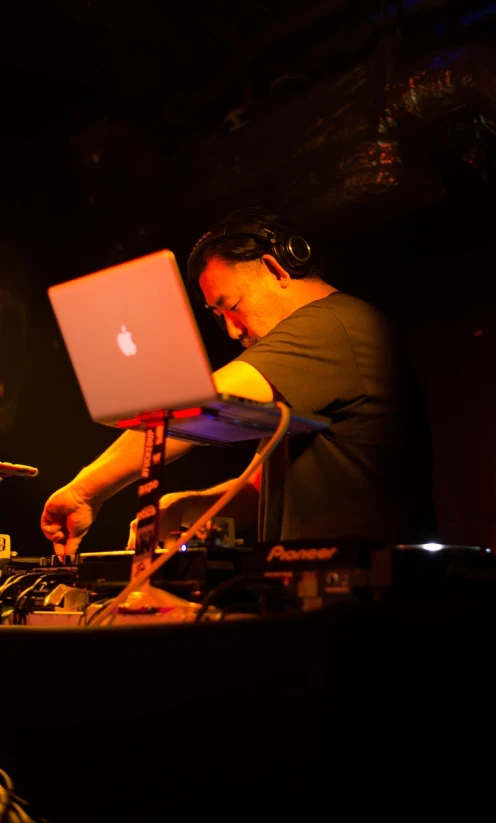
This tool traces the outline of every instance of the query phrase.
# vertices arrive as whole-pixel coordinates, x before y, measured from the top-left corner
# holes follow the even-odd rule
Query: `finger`
[[[46,536],[53,535],[60,531],[62,527],[62,523],[60,519],[53,520],[49,522],[42,517],[40,525],[43,532]]]
[[[54,525],[60,527],[61,521],[61,514],[59,513],[53,512],[46,508],[45,508],[42,514],[41,521],[42,525],[46,527],[50,527]]]
[[[65,533],[61,523],[50,525],[48,526],[41,522],[41,529],[45,537],[49,540],[53,542],[65,542]]]
[[[81,543],[81,538],[69,538],[66,543],[66,555],[71,556],[76,554],[79,547],[80,541]]]
[[[41,521],[41,527],[44,534],[49,535],[49,534],[53,535],[63,530],[63,524],[61,519],[48,523],[44,520]]]
[[[65,542],[56,542],[53,547],[54,551],[55,554],[59,557],[64,557],[66,553],[66,549]]]
[[[80,543],[80,538],[71,538],[67,539],[66,535],[60,534],[54,544],[54,552],[60,557],[72,556],[76,554]]]

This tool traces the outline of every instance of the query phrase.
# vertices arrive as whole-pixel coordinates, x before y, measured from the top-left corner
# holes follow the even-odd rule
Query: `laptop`
[[[275,403],[264,403],[217,393],[210,364],[174,254],[167,249],[51,287],[48,294],[90,415],[96,422],[121,428],[144,428],[139,415],[165,409],[173,413],[168,429],[169,436],[202,444],[226,444],[269,436],[275,431],[281,414]],[[288,435],[308,434],[329,428],[329,420],[323,417],[300,415],[296,411],[291,416]]]

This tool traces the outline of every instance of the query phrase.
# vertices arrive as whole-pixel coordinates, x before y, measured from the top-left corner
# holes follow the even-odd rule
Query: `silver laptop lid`
[[[216,397],[211,368],[174,255],[171,251],[165,250],[51,287],[48,294],[91,417],[96,421],[113,425],[119,420],[134,417],[143,412],[161,409],[171,410],[204,404]]]

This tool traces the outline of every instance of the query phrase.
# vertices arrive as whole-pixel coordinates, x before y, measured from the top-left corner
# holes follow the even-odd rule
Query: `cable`
[[[8,588],[27,574],[27,572],[23,572],[19,573],[15,573],[9,576],[0,588],[0,601],[3,594]]]
[[[30,597],[41,582],[53,579],[63,579],[67,577],[64,569],[53,569],[42,572],[40,575],[40,570],[33,572],[22,573],[9,579],[5,585],[5,591],[15,585],[20,584],[23,578],[36,577],[35,581],[29,585],[16,596],[12,611],[13,617],[13,623],[17,625],[25,623],[25,619],[29,608]],[[0,606],[2,603],[2,599],[3,587],[0,593]],[[21,600],[25,599],[21,606]]]
[[[0,596],[5,586],[7,586],[12,579],[19,576],[19,574],[17,573],[11,573],[6,579],[0,586]]]
[[[17,596],[13,609],[13,623],[16,625],[22,624],[25,620],[27,609],[27,600],[25,600],[23,612],[21,616],[20,609],[20,602],[23,597],[26,598],[47,575],[46,573],[38,577],[33,584],[27,587]]]
[[[22,578],[40,576],[40,572],[44,576],[49,576],[53,575],[59,577],[61,573],[66,572],[66,569],[62,567],[60,568],[56,567],[42,572],[39,567],[34,571],[29,571],[15,572],[8,577],[0,587],[0,601],[2,600],[2,596],[7,590],[9,588],[22,580]]]
[[[91,624],[100,610],[113,601],[113,598],[104,598],[104,599],[91,602],[87,603],[80,617],[78,622],[78,626],[82,625],[87,626]],[[94,607],[98,605],[98,608],[91,616],[87,621],[86,616],[88,611],[90,607]]]
[[[257,609],[250,610],[246,604],[241,602],[237,603],[231,604],[222,608],[219,618],[219,622],[225,622],[231,615],[235,615],[239,618],[246,619],[251,619],[255,620],[260,618],[260,609],[257,604]]]
[[[258,455],[259,460],[255,458],[250,465],[227,491],[203,514],[197,520],[186,532],[182,534],[167,554],[163,554],[156,558],[149,568],[137,575],[114,599],[110,604],[101,611],[93,622],[94,626],[101,625],[106,618],[110,616],[117,606],[121,603],[134,591],[138,589],[166,562],[178,551],[183,544],[187,542],[234,497],[271,454],[287,432],[290,420],[290,410],[284,403],[276,402],[281,414],[277,429]]]
[[[6,772],[0,769],[0,823],[35,823],[35,820],[28,814],[26,810],[30,806],[27,802],[15,794],[13,781]],[[39,823],[47,823],[43,817]]]
[[[11,623],[11,618],[13,614],[13,606],[2,606],[0,603],[0,625],[7,625]]]
[[[269,582],[262,572],[242,575],[224,581],[212,589],[210,591],[205,598],[195,618],[196,621],[200,621],[211,603],[217,596],[240,585],[245,585],[249,583],[263,582],[267,584]]]
[[[4,596],[8,589],[19,583],[24,578],[33,578],[39,577],[39,569],[35,572],[23,572],[8,579],[5,584],[1,587],[0,592],[0,603],[4,599],[3,595]]]
[[[14,624],[25,624],[27,614],[29,610],[29,605],[31,597],[40,583],[47,582],[52,579],[65,579],[66,575],[59,573],[65,570],[56,570],[46,571],[39,575],[35,582],[22,591],[17,597],[13,609]],[[21,598],[25,599],[21,606]]]
[[[184,533],[180,537],[172,547],[168,553],[160,556],[144,571],[128,584],[126,588],[119,593],[110,604],[101,611],[93,622],[94,626],[101,625],[106,618],[110,616],[117,606],[125,600],[129,594],[140,587],[192,537],[230,501],[267,459],[285,435],[290,421],[290,410],[284,403],[276,402],[277,407],[281,410],[281,417],[277,429],[258,456],[227,491]]]

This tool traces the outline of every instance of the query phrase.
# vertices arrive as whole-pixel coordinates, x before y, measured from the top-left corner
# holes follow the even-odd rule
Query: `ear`
[[[261,262],[265,267],[278,281],[278,285],[282,288],[287,288],[291,282],[291,276],[277,260],[275,257],[269,254],[264,254],[260,259]]]

